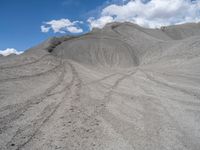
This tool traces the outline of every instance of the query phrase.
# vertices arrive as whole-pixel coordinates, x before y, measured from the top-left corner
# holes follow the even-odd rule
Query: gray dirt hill
[[[200,23],[194,23],[164,27],[160,29],[147,29],[131,23],[112,23],[107,25],[102,29],[96,29],[84,35],[73,37],[68,36],[51,38],[35,47],[28,50],[23,54],[18,56],[13,55],[6,57],[0,56],[0,150],[53,150],[57,149],[66,150],[200,150]]]

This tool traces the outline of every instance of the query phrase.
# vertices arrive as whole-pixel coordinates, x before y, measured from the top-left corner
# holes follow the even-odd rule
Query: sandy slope
[[[71,150],[200,150],[200,56],[200,24],[188,24],[158,29],[146,29],[130,23],[114,23],[108,25],[102,30],[97,29],[85,35],[78,37],[72,37],[52,38],[37,46],[29,50],[24,55],[0,58],[0,149],[5,150],[52,150],[56,149]]]

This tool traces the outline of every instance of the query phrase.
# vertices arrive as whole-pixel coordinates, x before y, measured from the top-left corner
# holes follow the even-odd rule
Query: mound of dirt
[[[51,38],[36,46],[26,51],[24,54],[17,56],[12,55],[7,57],[0,56],[0,150],[52,150],[56,149],[67,150],[188,150],[199,150],[200,146],[200,32],[200,25],[194,23],[175,26],[163,27],[160,29],[150,29],[141,27],[131,23],[112,23],[107,25],[102,29],[95,29],[91,32],[87,34],[73,37],[69,36]]]

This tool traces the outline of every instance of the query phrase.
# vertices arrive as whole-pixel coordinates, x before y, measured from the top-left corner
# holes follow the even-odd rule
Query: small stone
[[[89,132],[91,130],[87,129],[86,132]]]

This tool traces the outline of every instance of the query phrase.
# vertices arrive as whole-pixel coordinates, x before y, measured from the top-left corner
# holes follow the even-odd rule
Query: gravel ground
[[[94,30],[88,34],[77,37],[70,37],[52,38],[35,47],[28,50],[20,56],[0,57],[0,150],[53,150],[57,149],[64,150],[200,150],[200,144],[200,28],[199,24],[188,24],[176,26],[172,26],[160,29],[146,29],[130,23],[112,23],[100,30]]]

